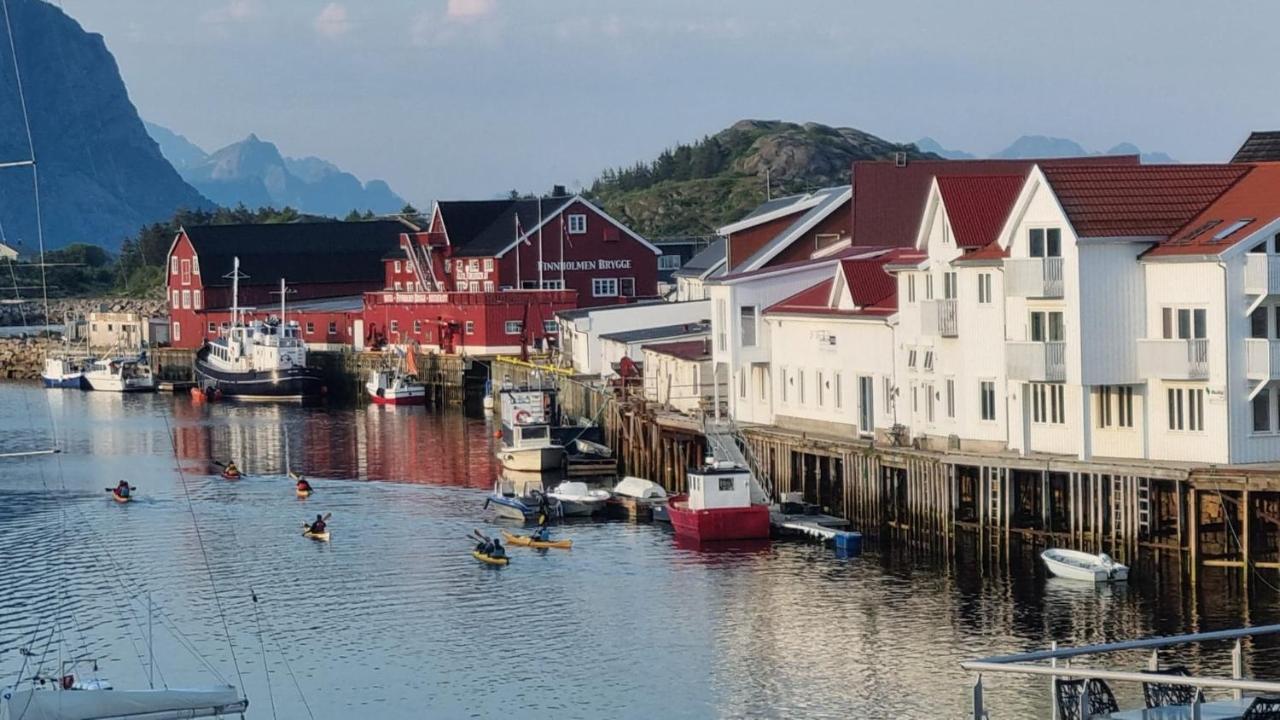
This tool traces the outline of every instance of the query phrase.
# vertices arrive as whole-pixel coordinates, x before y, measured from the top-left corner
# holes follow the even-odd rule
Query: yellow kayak
[[[505,557],[493,557],[480,552],[473,550],[472,554],[474,558],[481,562],[493,565],[504,566],[509,564],[509,558]]]
[[[131,496],[123,496],[117,493],[113,492],[112,495],[113,500],[118,503],[127,503],[131,501]]]
[[[304,499],[308,498],[313,491],[311,490],[299,490],[295,489],[296,494],[298,498]]]
[[[528,536],[515,535],[503,530],[502,533],[504,539],[509,545],[520,546],[526,546],[534,548],[547,548],[570,549],[572,545],[572,540],[567,539],[563,540],[543,541],[535,540]]]
[[[314,533],[308,530],[303,532],[304,537],[319,541],[326,542],[330,541],[330,532],[326,530],[326,531],[319,533]]]

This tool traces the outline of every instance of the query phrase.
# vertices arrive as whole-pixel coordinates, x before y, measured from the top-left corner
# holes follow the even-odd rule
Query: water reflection
[[[489,420],[422,409],[217,403],[194,405],[185,397],[58,392],[0,383],[0,446],[9,451],[43,441],[50,406],[67,452],[0,465],[0,650],[27,646],[33,633],[47,640],[60,606],[67,642],[100,657],[117,686],[146,685],[146,591],[181,633],[157,629],[156,648],[167,683],[208,682],[207,673],[185,644],[232,681],[239,663],[256,718],[269,716],[268,671],[279,717],[307,716],[288,674],[292,669],[316,717],[738,718],[960,718],[968,708],[971,677],[958,667],[965,658],[1047,647],[1051,641],[1078,644],[1280,621],[1275,592],[1259,582],[1244,596],[1225,571],[1202,571],[1197,588],[1185,586],[1178,566],[1139,559],[1131,583],[1113,587],[1081,586],[1046,578],[1034,548],[1014,547],[999,556],[962,537],[954,560],[911,548],[871,549],[861,558],[839,559],[820,546],[774,542],[735,548],[693,546],[674,538],[667,526],[606,522],[568,522],[556,532],[575,541],[570,553],[512,549],[512,566],[495,571],[471,560],[469,531],[497,527],[480,509],[498,471]],[[987,678],[992,718],[1046,717],[1050,703],[1045,682],[1023,678]],[[1201,672],[1226,672],[1230,661],[1221,645],[1182,649],[1168,658]],[[1280,669],[1280,640],[1264,638],[1245,644],[1247,670],[1273,678]],[[298,525],[316,513],[332,511],[332,543],[302,540]],[[315,479],[316,495],[300,502],[284,475],[287,464]],[[139,487],[136,503],[116,506],[103,491],[123,476]],[[207,553],[237,653],[233,663],[203,561]],[[234,459],[249,475],[237,483],[219,479],[210,461]],[[0,651],[0,677],[14,678],[22,657]],[[1116,687],[1123,703],[1140,704],[1140,688]],[[1146,661],[1137,654],[1108,661],[1134,668]],[[257,622],[249,590],[259,593],[262,623]],[[175,473],[171,443],[176,443],[183,475]]]

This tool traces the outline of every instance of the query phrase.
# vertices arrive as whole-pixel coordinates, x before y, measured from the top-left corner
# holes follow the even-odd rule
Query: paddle
[[[118,489],[116,488],[113,487],[109,488],[105,488],[106,493],[107,492],[114,492]],[[137,489],[137,487],[131,485],[130,484],[129,489],[131,492]]]
[[[225,472],[228,468],[228,464],[226,464],[216,460],[209,461],[216,466],[222,468]],[[237,467],[235,471],[241,477],[248,477],[247,473]]]

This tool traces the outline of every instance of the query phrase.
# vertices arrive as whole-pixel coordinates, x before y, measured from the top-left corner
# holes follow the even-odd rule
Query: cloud
[[[495,6],[494,0],[448,0],[446,15],[449,19],[466,20],[476,19],[490,15],[494,12]]]
[[[224,24],[247,21],[258,14],[258,8],[254,0],[230,0],[226,5],[209,10],[200,17],[201,21],[207,24]]]
[[[346,8],[337,2],[331,2],[323,8],[313,21],[313,25],[317,33],[323,37],[335,38],[343,35],[351,28]]]

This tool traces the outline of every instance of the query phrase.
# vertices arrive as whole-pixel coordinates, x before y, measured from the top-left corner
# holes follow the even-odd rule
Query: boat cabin
[[[551,429],[558,419],[558,409],[555,402],[555,391],[551,389],[504,389],[500,391],[502,444],[504,448],[515,449],[546,446],[552,444]]]
[[[726,508],[741,508],[751,506],[751,474],[747,469],[727,462],[712,463],[698,471],[690,471],[687,476],[688,507],[692,510],[704,510]]]

